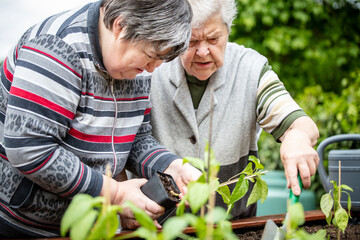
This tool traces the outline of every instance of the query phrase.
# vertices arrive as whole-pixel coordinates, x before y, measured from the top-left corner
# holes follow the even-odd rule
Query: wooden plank
[[[235,229],[239,229],[244,228],[242,229],[251,228],[257,228],[264,227],[267,220],[272,219],[276,224],[281,225],[285,217],[285,214],[278,214],[276,215],[271,215],[255,217],[245,218],[244,219],[232,220],[232,228]],[[325,220],[325,215],[323,214],[321,210],[315,210],[313,211],[305,211],[305,221],[308,222],[320,220]],[[70,238],[33,238],[33,240],[70,240]],[[129,230],[125,230],[115,236],[122,236],[134,232]],[[191,227],[189,227],[184,230],[184,233],[194,233],[195,229]],[[358,212],[354,215],[359,214]]]
[[[281,226],[286,214],[278,214],[274,215],[269,215],[256,217],[244,218],[245,219],[232,220],[232,229],[249,228],[255,228],[264,227],[266,223],[267,220],[272,220],[277,224]],[[321,210],[315,210],[313,211],[305,211],[305,221],[307,222],[321,220],[325,220],[325,215],[323,214]],[[195,229],[191,227],[189,227],[185,229],[184,233],[192,233],[196,230]]]

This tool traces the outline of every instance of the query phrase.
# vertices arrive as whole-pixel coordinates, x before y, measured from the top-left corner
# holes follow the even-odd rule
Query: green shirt
[[[193,103],[194,109],[197,109],[201,100],[202,97],[206,89],[206,87],[209,81],[209,79],[205,80],[200,80],[195,77],[190,75],[187,73],[186,72],[186,76],[189,89]]]

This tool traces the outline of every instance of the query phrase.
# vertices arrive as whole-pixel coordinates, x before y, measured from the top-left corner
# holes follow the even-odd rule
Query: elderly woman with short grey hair
[[[237,11],[235,0],[189,0],[193,10],[192,33],[189,49],[179,57],[172,61],[164,64],[154,71],[152,78],[151,98],[153,105],[151,113],[151,121],[154,137],[169,149],[182,157],[190,156],[202,158],[205,150],[206,141],[209,137],[211,95],[214,96],[212,135],[211,146],[217,159],[221,164],[219,175],[220,182],[224,182],[241,171],[247,166],[249,155],[259,156],[257,144],[259,126],[281,143],[280,152],[288,185],[297,196],[301,193],[297,177],[299,172],[305,188],[309,187],[311,183],[310,177],[315,174],[319,159],[314,148],[319,135],[317,127],[292,98],[269,64],[267,59],[256,51],[228,41],[232,23]],[[236,203],[231,213],[236,218],[254,216],[256,212],[256,203],[247,207],[247,200],[253,186],[251,183],[248,194],[242,199]],[[225,207],[222,199],[218,194],[216,203]]]
[[[0,101],[0,238],[51,237],[59,236],[60,221],[72,198],[79,193],[94,196],[103,196],[106,189],[110,192],[111,203],[120,205],[126,201],[131,201],[155,219],[164,213],[164,208],[149,199],[139,189],[157,170],[172,175],[180,188],[199,176],[200,172],[189,164],[182,165],[182,160],[159,144],[151,135],[150,116],[150,77],[135,77],[144,70],[151,72],[164,61],[170,61],[187,49],[190,40],[192,11],[187,0],[105,0],[87,4],[81,7],[52,16],[27,30],[10,52],[0,69],[1,88]],[[123,228],[133,228],[138,226],[131,211],[125,210],[121,215]],[[118,181],[125,168],[144,178]],[[110,166],[110,174],[106,174],[106,166]]]

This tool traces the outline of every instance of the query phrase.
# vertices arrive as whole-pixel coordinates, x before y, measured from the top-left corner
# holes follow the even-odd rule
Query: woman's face
[[[141,73],[145,70],[148,72],[153,72],[155,68],[161,65],[163,61],[158,58],[158,53],[156,53],[152,47],[142,43],[137,44],[121,39],[114,40],[111,48],[109,48],[107,52],[102,51],[103,55],[103,59],[104,65],[110,76],[115,79],[130,79],[134,78],[137,74]]]
[[[123,39],[125,29],[120,27],[121,19],[120,17],[114,22],[112,30],[106,29],[103,24],[99,22],[101,24],[100,31],[100,43],[104,66],[111,77],[115,79],[133,79],[137,74],[141,73],[145,70],[152,73],[156,67],[160,66],[163,60],[160,60],[158,56],[162,56],[171,49],[160,52],[156,52],[152,46],[143,42],[134,43]]]
[[[188,74],[194,76],[200,80],[205,80],[209,78],[216,70],[223,66],[224,60],[224,56],[227,40],[228,42],[228,32],[227,28],[220,15],[216,15],[207,20],[202,28],[192,29],[192,34],[190,43],[189,48],[181,57],[182,64]]]

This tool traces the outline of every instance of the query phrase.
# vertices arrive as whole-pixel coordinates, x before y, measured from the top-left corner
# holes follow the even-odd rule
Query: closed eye
[[[218,40],[218,38],[211,38],[207,40],[209,41],[208,42],[211,44],[216,44]]]

